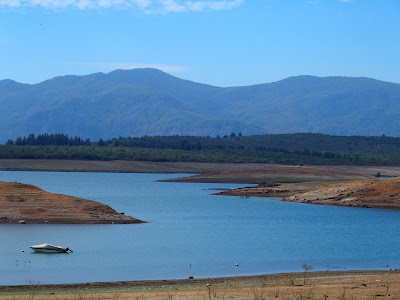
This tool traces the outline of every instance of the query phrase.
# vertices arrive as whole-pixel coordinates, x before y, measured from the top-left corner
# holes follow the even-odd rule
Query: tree
[[[308,281],[308,276],[307,272],[308,270],[312,270],[314,268],[311,265],[303,264],[302,267],[303,268],[305,272],[304,273],[304,284],[305,286]]]
[[[99,146],[105,146],[105,143],[101,137],[97,144]]]

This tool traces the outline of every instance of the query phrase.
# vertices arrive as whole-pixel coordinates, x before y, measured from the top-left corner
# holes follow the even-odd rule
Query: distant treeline
[[[334,136],[319,134],[284,134],[243,136],[239,134],[232,133],[223,137],[167,136],[141,137],[122,137],[92,142],[88,139],[84,139],[61,134],[41,134],[36,136],[32,133],[27,137],[21,137],[14,140],[8,140],[6,144],[0,147],[0,158],[37,158],[60,159],[113,160],[173,161],[208,162],[253,162],[291,164],[347,164],[370,165],[400,165],[400,138],[382,136],[378,137],[348,136]]]
[[[319,156],[316,152],[370,153],[373,154],[396,154],[400,153],[400,138],[396,137],[376,136],[335,136],[329,135],[308,133],[260,135],[242,136],[241,133],[232,133],[222,137],[176,136],[166,136],[122,137],[106,140],[100,139],[97,141],[91,142],[89,138],[83,139],[76,136],[71,137],[65,134],[30,134],[27,136],[19,137],[14,140],[10,139],[6,142],[6,145],[34,145],[45,146],[49,145],[64,146],[88,146],[92,145],[120,147],[130,147],[164,149],[197,150],[263,150],[277,152],[281,152],[294,151]]]
[[[99,140],[100,145],[164,149],[199,150],[263,150],[277,152],[295,151],[302,154],[318,156],[324,152],[362,153],[381,154],[396,154],[400,153],[400,138],[382,136],[378,137],[352,136],[337,136],[307,133],[291,134],[258,135],[244,136],[240,134],[231,133],[230,136],[226,135],[222,138],[187,136],[160,136],[133,138],[116,138],[103,141]]]
[[[19,137],[14,140],[12,139],[7,140],[6,145],[16,145],[20,146],[31,145],[38,145],[45,146],[49,145],[66,146],[80,146],[85,145],[87,146],[92,144],[89,138],[84,140],[77,136],[73,137],[69,137],[68,135],[64,134],[45,134],[40,134],[36,136],[34,134],[30,134],[26,137]]]

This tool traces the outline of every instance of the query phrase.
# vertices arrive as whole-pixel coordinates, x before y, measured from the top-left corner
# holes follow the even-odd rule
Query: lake
[[[149,222],[145,224],[69,225],[47,224],[0,224],[0,285],[39,283],[43,284],[156,279],[178,279],[190,277],[200,278],[286,272],[301,272],[303,263],[310,264],[315,270],[376,269],[400,268],[400,211],[355,208],[333,207],[281,202],[271,198],[247,198],[211,195],[216,188],[236,188],[244,185],[232,184],[177,183],[156,181],[185,175],[181,174],[65,173],[61,172],[0,172],[0,180],[30,183],[50,192],[61,193],[98,201],[109,205],[118,211]],[[39,254],[32,251],[29,245],[48,243],[70,247],[74,252],[70,254]]]

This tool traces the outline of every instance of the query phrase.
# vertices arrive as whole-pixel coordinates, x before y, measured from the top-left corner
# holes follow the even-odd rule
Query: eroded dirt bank
[[[225,167],[227,168],[209,172],[203,172],[197,175],[170,179],[163,181],[186,182],[198,182],[221,183],[219,182],[234,183],[285,183],[313,182],[363,179],[372,178],[375,171],[369,171],[367,167],[360,169],[354,169],[349,166],[346,168],[338,169],[334,166],[292,166],[272,164],[236,164],[236,169]],[[400,175],[400,167],[398,171]]]
[[[93,223],[95,224],[116,223],[120,224],[125,223],[143,223],[143,221],[125,215],[117,212],[109,206],[93,201],[75,197],[59,194],[49,193],[35,186],[21,183],[0,181],[0,223],[18,223],[23,220],[26,223],[53,223],[78,224]]]
[[[400,177],[388,179],[357,180],[339,183],[328,186],[317,190],[286,197],[282,200],[286,201],[324,205],[329,205],[353,207],[378,208],[393,209],[400,209]]]
[[[245,163],[241,164],[235,163],[209,163],[187,162],[162,162],[140,161],[126,161],[118,160],[114,161],[72,160],[40,159],[0,159],[0,171],[49,171],[72,172],[105,172],[128,173],[190,173],[195,174],[215,172],[228,171],[262,170],[269,169],[271,165],[259,163]]]
[[[192,179],[193,182],[234,182],[255,183],[263,182],[267,179],[280,178],[284,179],[291,178],[306,178],[310,176],[314,178],[319,176],[323,178],[327,176],[339,178],[343,176],[361,179],[363,177],[372,177],[379,171],[382,175],[393,176],[400,176],[400,167],[382,166],[355,166],[349,165],[327,166],[290,166],[273,164],[253,163],[208,163],[186,162],[160,162],[138,161],[96,161],[74,160],[28,159],[0,159],[0,171],[49,171],[72,172],[102,172],[135,173],[181,173],[204,174],[204,177],[197,177]]]
[[[254,187],[247,187],[224,191],[216,194],[223,195],[228,195],[246,197],[256,196],[259,197],[276,197],[283,201],[323,205],[370,208],[393,209],[400,209],[400,177],[386,179],[371,179],[343,181],[338,183],[320,182],[282,183],[268,183],[260,184]]]
[[[400,177],[389,178],[385,179],[377,178],[371,174],[377,172],[390,175],[400,175],[399,167],[371,167],[349,166],[286,166],[272,165],[267,168],[260,170],[228,171],[201,174],[193,176],[173,179],[168,181],[193,182],[219,182],[225,180],[233,182],[250,182],[257,183],[259,185],[227,190],[215,194],[220,195],[226,195],[246,197],[275,197],[285,201],[313,204],[371,208],[400,209]]]

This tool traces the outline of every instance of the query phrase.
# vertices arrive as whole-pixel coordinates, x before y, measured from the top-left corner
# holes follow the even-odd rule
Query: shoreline
[[[191,177],[186,177],[179,181],[184,182],[250,183],[257,184],[263,182],[268,182],[268,179],[278,179],[282,182],[288,182],[310,180],[323,179],[339,179],[348,178],[352,179],[373,178],[378,171],[384,176],[389,176],[393,177],[400,176],[400,166],[370,166],[348,165],[321,165],[299,166],[259,163],[213,163],[191,162],[163,162],[141,161],[106,161],[39,159],[0,159],[0,171],[71,172],[97,172],[120,173],[157,173],[174,174],[178,173],[187,174],[199,174]],[[208,174],[203,178],[201,174]],[[315,171],[320,174],[315,175]],[[255,171],[256,175],[252,175]]]
[[[78,172],[106,172],[129,173],[152,173],[175,174],[179,173],[188,174],[187,176],[159,180],[165,182],[220,183],[257,184],[257,186],[225,190],[214,194],[221,195],[238,196],[243,198],[254,197],[273,197],[283,201],[322,205],[387,209],[400,209],[400,178],[394,178],[400,175],[400,167],[339,165],[298,166],[252,163],[204,163],[170,162],[118,161],[100,161],[13,159],[0,159],[0,170]],[[378,179],[374,176],[378,173],[393,177],[389,179]],[[382,184],[383,180],[387,183],[392,183],[389,188]]]
[[[92,290],[97,288],[101,289],[108,288],[130,288],[147,286],[145,287],[156,287],[166,285],[178,285],[182,286],[195,284],[220,283],[242,281],[253,281],[269,279],[279,279],[281,280],[287,278],[304,278],[304,272],[286,272],[284,273],[274,273],[254,275],[246,275],[219,277],[199,278],[173,279],[142,280],[122,281],[105,281],[93,282],[42,284],[29,283],[21,285],[0,285],[0,294],[4,292],[21,291],[29,291],[33,285],[45,291],[54,289],[59,290],[88,289]],[[400,270],[367,270],[325,271],[310,271],[306,274],[314,278],[325,278],[335,276],[352,276],[367,275],[400,274]]]
[[[255,292],[272,297],[267,299],[291,299],[288,295],[308,293],[312,290],[315,294],[315,298],[292,298],[296,299],[320,299],[324,293],[332,299],[340,299],[334,295],[341,294],[347,289],[349,294],[359,295],[361,291],[363,296],[369,295],[374,296],[385,293],[387,297],[391,286],[391,299],[400,299],[392,296],[399,295],[398,289],[400,285],[400,270],[350,270],[348,271],[327,271],[282,273],[242,276],[193,279],[152,280],[132,281],[101,282],[66,284],[46,284],[14,285],[0,286],[0,299],[33,299],[32,295],[44,295],[39,299],[86,299],[86,295],[91,295],[88,299],[206,299],[209,294],[212,298],[221,299],[229,298],[240,299],[264,299],[255,297]],[[79,294],[82,298],[76,298]]]

